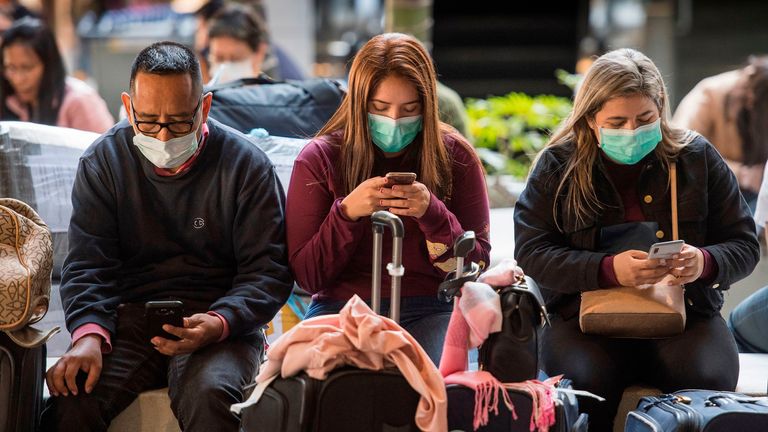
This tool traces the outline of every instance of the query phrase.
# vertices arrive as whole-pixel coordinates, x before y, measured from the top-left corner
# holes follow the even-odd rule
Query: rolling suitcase
[[[0,430],[7,432],[28,432],[38,430],[42,405],[43,384],[45,371],[46,348],[44,344],[33,348],[25,348],[18,345],[9,338],[4,332],[0,332]]]
[[[642,398],[636,409],[628,413],[625,425],[625,432],[697,432],[768,431],[768,397],[753,397],[733,392],[702,390],[683,390],[670,394]]]
[[[332,371],[325,380],[314,379],[303,373],[289,378],[279,378],[267,387],[257,404],[244,408],[241,412],[241,432],[403,432],[418,431],[414,419],[420,396],[397,370],[370,371],[350,367]],[[383,234],[385,228],[389,228],[393,234],[392,263],[387,266],[392,277],[390,318],[398,322],[399,315],[403,226],[400,218],[388,212],[381,211],[372,214],[373,236],[372,309],[379,314],[381,303],[381,261]]]

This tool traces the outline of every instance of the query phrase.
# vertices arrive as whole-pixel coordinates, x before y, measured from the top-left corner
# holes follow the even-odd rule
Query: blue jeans
[[[445,303],[432,296],[420,296],[416,297],[403,297],[401,304],[400,325],[416,339],[436,365],[439,365],[448,324],[453,307],[453,303]],[[318,301],[312,300],[304,319],[316,316],[338,313],[347,301],[322,300]],[[389,314],[389,299],[382,299],[382,307],[380,312],[383,316]],[[370,301],[366,302],[370,305]]]
[[[768,353],[768,287],[763,287],[740,303],[731,313],[728,320],[728,325],[733,334],[738,346],[740,352],[747,353]]]
[[[231,404],[244,400],[243,387],[251,382],[258,370],[263,349],[263,340],[250,341],[231,339],[209,345],[190,354],[168,357],[155,350],[146,335],[142,305],[123,305],[118,311],[118,329],[112,340],[112,352],[103,356],[103,368],[98,382],[90,395],[83,391],[86,374],[81,371],[76,378],[80,390],[77,396],[49,397],[43,413],[41,430],[65,432],[106,431],[112,420],[129,405],[141,392],[168,386],[172,410],[183,431],[239,431],[239,419],[228,410]],[[186,313],[206,311],[207,307],[191,311],[185,301]]]

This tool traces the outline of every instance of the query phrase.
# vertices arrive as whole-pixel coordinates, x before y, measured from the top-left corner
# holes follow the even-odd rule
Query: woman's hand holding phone
[[[378,176],[369,179],[361,183],[348,195],[342,201],[342,210],[345,216],[352,221],[356,221],[360,218],[369,216],[376,211],[387,209],[381,205],[381,200],[392,197],[391,192],[387,187],[389,183],[385,177]]]
[[[686,244],[683,247],[680,253],[674,256],[671,260],[667,260],[668,273],[676,278],[669,282],[670,285],[678,285],[690,283],[696,281],[702,274],[704,267],[704,258],[703,253],[699,248]]]
[[[401,216],[411,216],[417,218],[422,217],[425,213],[430,204],[431,194],[425,185],[415,181],[409,185],[393,185],[389,191],[390,199],[382,199],[380,204],[394,214]]]
[[[669,272],[669,267],[661,263],[661,260],[655,259],[648,259],[648,255],[646,252],[637,250],[628,250],[614,256],[613,265],[616,278],[621,286],[638,286],[657,283],[663,279]]]

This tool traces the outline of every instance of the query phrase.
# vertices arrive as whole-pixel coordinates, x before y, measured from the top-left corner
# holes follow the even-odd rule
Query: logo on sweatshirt
[[[205,225],[205,221],[203,218],[197,217],[199,218],[195,218],[193,222],[193,227],[196,229],[200,229],[204,227]]]

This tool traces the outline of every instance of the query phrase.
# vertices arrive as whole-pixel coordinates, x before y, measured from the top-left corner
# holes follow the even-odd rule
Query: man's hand
[[[54,396],[67,396],[70,392],[74,395],[78,394],[76,379],[77,374],[81,370],[88,374],[85,384],[85,393],[91,393],[99,378],[102,367],[102,355],[101,351],[102,337],[94,334],[89,334],[81,338],[47,371],[46,380],[50,394]]]
[[[184,319],[184,328],[175,327],[167,324],[163,325],[163,330],[182,339],[175,341],[157,336],[151,339],[152,344],[154,345],[156,350],[163,354],[170,356],[192,353],[198,349],[215,342],[221,337],[223,330],[223,324],[220,318],[206,314],[195,314]]]
[[[635,250],[629,250],[614,256],[613,265],[616,277],[621,286],[635,286],[658,283],[666,275],[669,270],[667,266],[663,265],[660,260],[654,259],[647,259],[648,255],[646,252]]]

